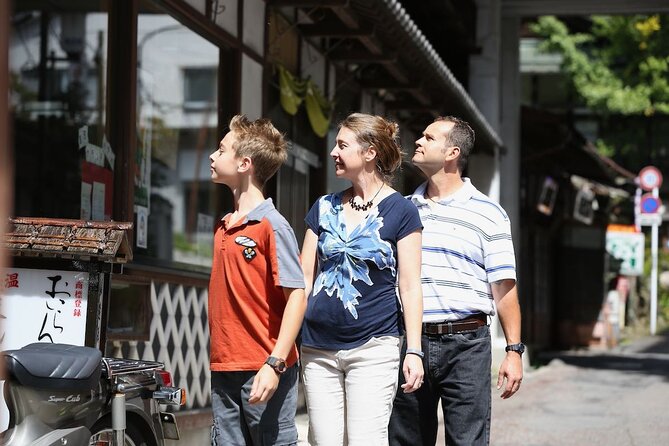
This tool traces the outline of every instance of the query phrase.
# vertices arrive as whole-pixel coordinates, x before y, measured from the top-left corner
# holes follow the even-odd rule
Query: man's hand
[[[400,385],[405,393],[411,393],[419,389],[423,383],[424,375],[424,371],[421,357],[414,354],[407,354],[404,359],[403,372],[405,380],[405,384]]]
[[[505,379],[507,381],[501,396],[502,399],[507,399],[514,395],[520,388],[523,376],[523,372],[522,359],[521,355],[513,351],[509,351],[500,366],[497,384],[497,389],[500,390],[504,384]]]
[[[255,376],[250,394],[249,403],[254,404],[265,403],[272,397],[278,386],[279,382],[279,376],[271,366],[264,364]]]

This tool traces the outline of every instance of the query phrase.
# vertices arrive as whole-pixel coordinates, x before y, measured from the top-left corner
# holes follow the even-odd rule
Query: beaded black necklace
[[[372,198],[372,199],[361,205],[355,203],[353,194],[349,199],[348,202],[353,210],[357,211],[361,211],[364,212],[370,209],[373,205],[374,200],[378,195],[383,188],[385,184],[382,184],[382,185],[376,193]]]

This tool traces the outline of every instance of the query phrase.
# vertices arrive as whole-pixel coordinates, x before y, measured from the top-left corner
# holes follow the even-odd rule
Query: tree
[[[618,16],[592,16],[589,32],[571,32],[565,23],[553,16],[543,16],[530,26],[531,30],[545,39],[540,48],[546,52],[559,53],[563,58],[562,69],[576,94],[589,109],[602,117],[599,140],[595,142],[602,152],[634,171],[646,164],[665,157],[663,153],[669,145],[669,136],[666,131],[669,114],[669,15],[650,15]]]
[[[546,39],[542,46],[542,50],[559,53],[564,57],[563,67],[578,94],[582,97],[589,108],[596,112],[651,116],[656,113],[669,114],[669,16],[652,15],[648,16],[592,16],[591,33],[571,33],[563,22],[553,16],[544,16],[531,26],[532,30]]]

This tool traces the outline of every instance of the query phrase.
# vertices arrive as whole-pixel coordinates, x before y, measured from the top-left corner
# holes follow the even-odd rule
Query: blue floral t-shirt
[[[400,334],[399,318],[400,314],[396,291],[397,273],[397,242],[422,226],[417,208],[400,194],[396,192],[381,200],[349,234],[345,223],[342,202],[342,192],[321,197],[312,207],[305,219],[306,224],[318,237],[318,270],[311,294],[309,298],[302,331],[302,344],[309,347],[330,350],[345,350],[360,346],[373,337]]]

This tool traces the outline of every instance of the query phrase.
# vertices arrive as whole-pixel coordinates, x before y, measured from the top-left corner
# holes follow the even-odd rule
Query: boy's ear
[[[242,158],[238,160],[238,172],[241,173],[247,172],[252,166],[253,165],[252,160],[250,157],[242,157]]]

